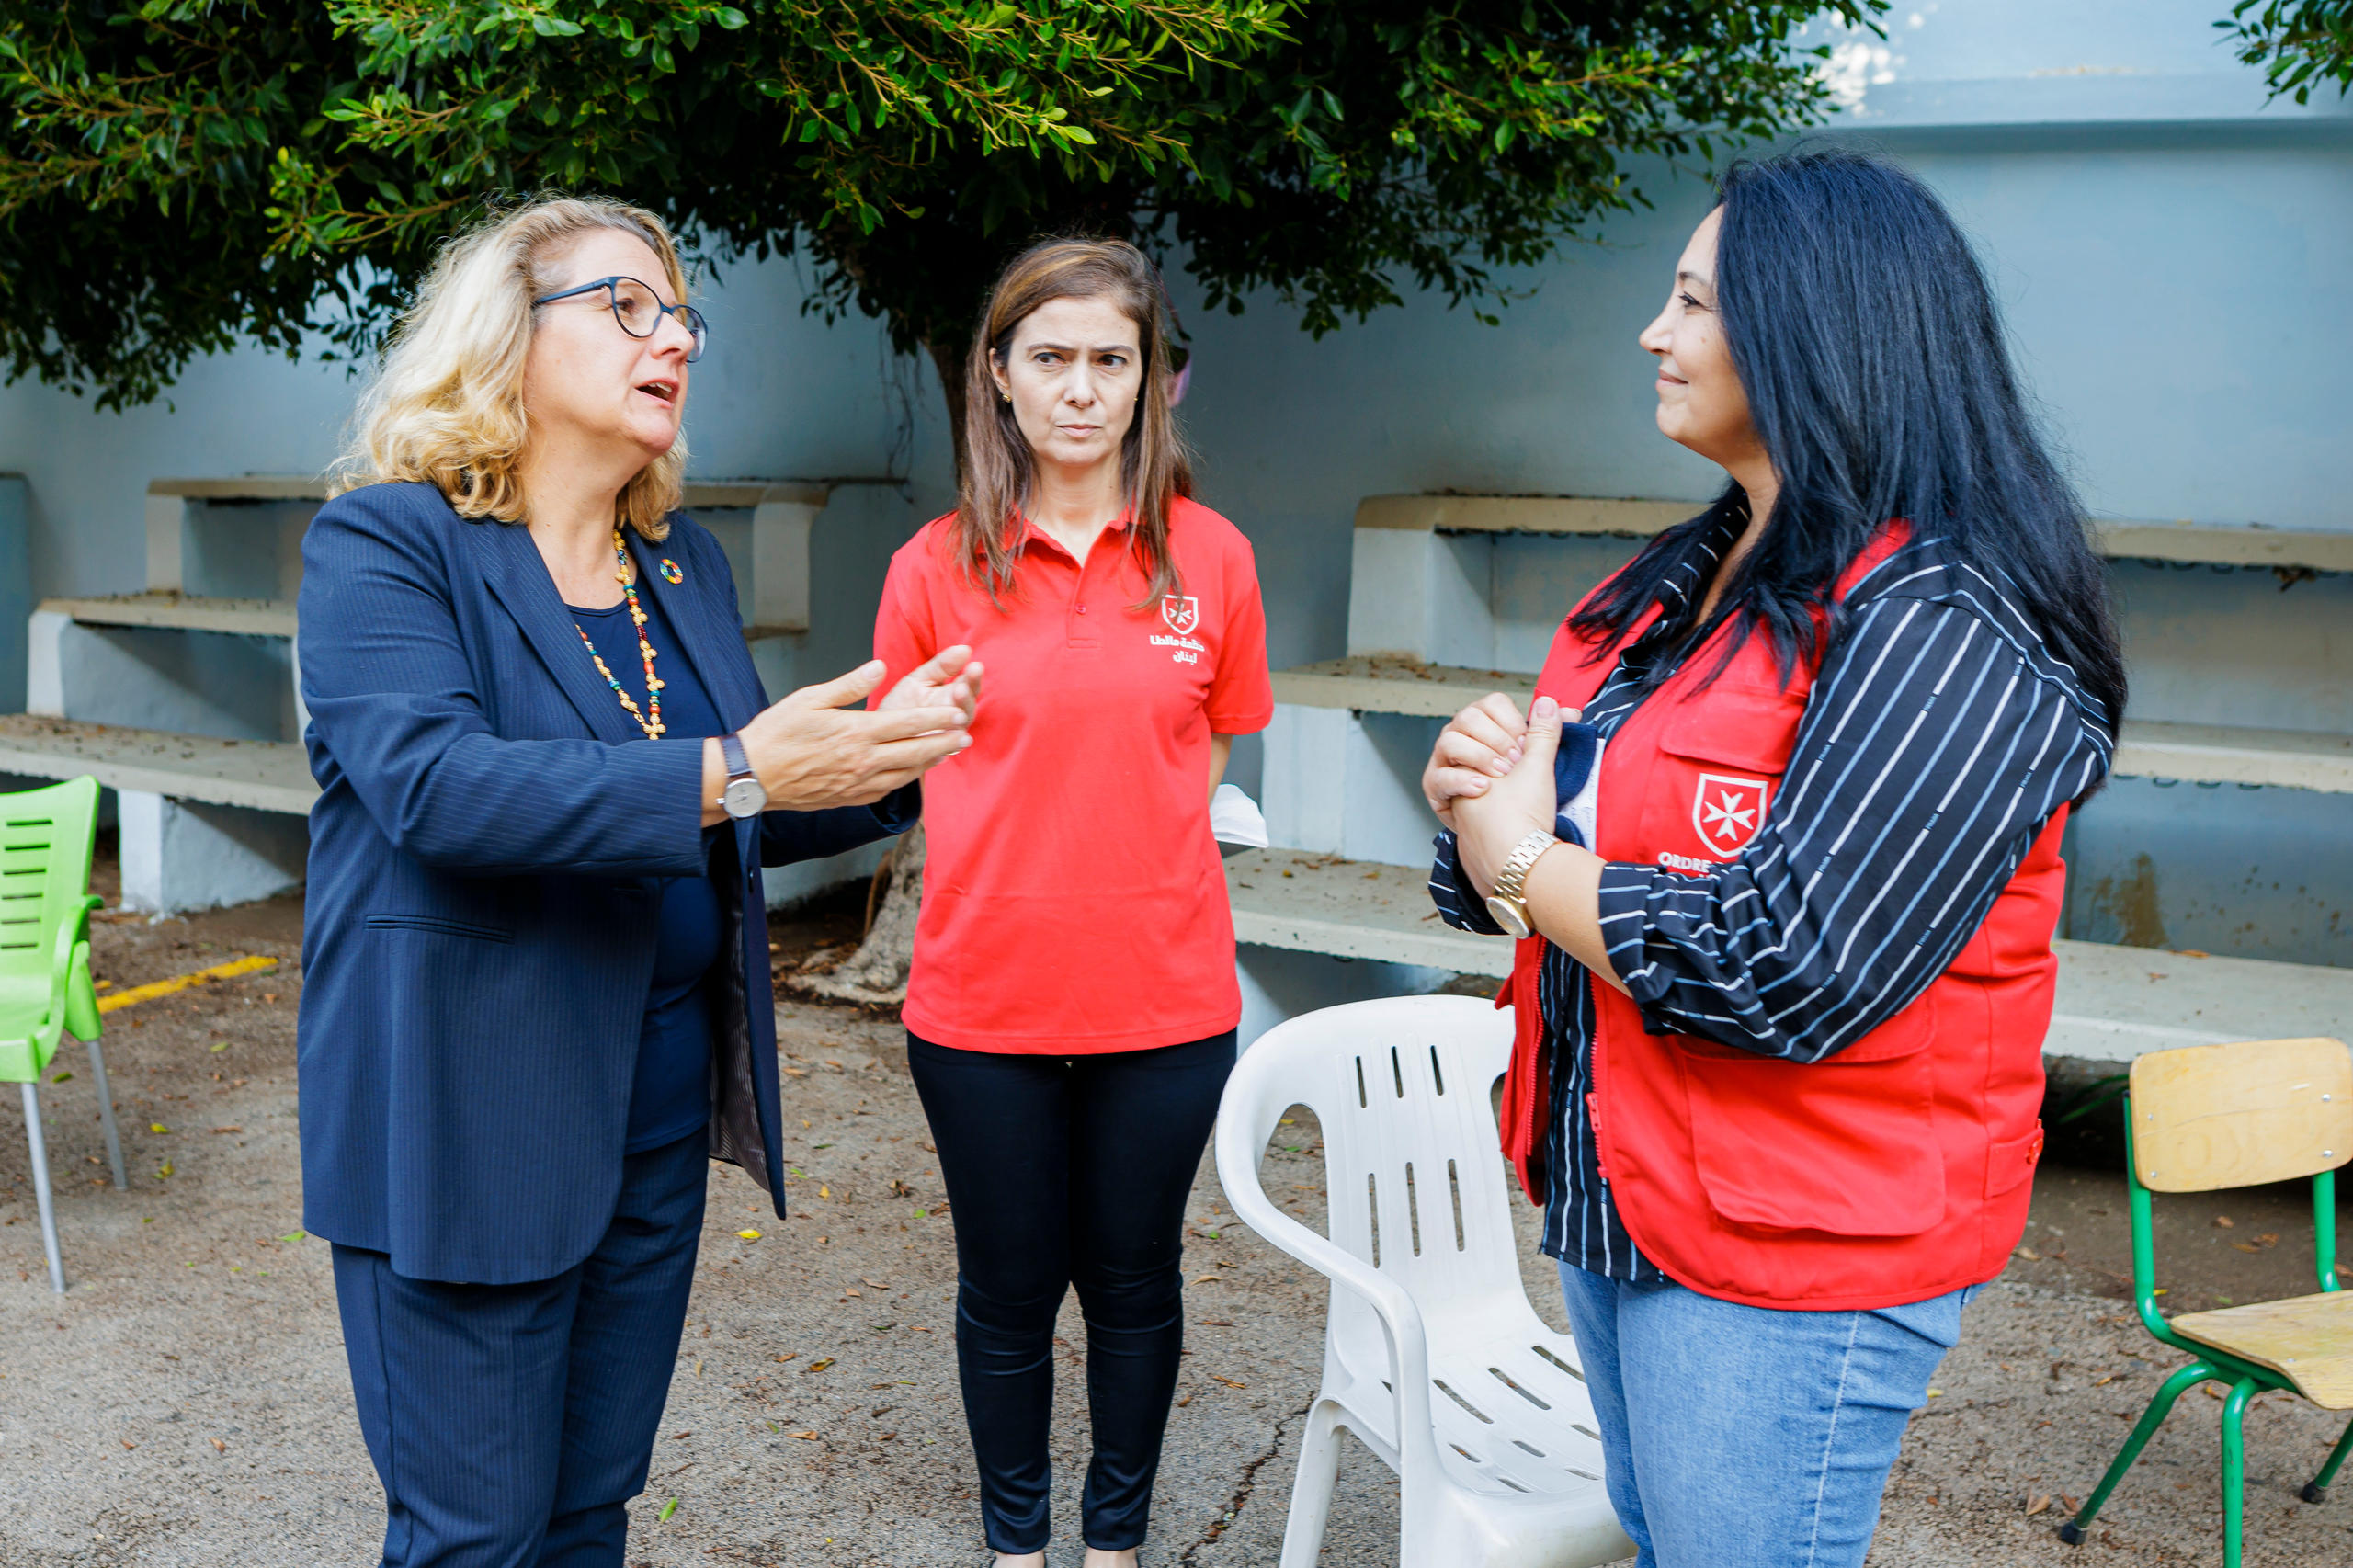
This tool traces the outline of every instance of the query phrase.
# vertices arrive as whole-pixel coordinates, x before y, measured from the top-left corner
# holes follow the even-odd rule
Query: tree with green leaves
[[[2229,17],[2214,24],[2230,35],[2241,62],[2263,67],[2271,96],[2292,95],[2298,104],[2307,104],[2313,90],[2334,81],[2342,97],[2353,85],[2353,0],[2237,0]]]
[[[1806,0],[0,0],[0,347],[13,377],[30,373],[117,406],[159,396],[192,357],[250,340],[293,355],[313,337],[364,354],[444,239],[495,194],[551,187],[613,191],[660,210],[716,261],[801,250],[813,261],[819,307],[880,315],[901,351],[926,350],[956,388],[980,292],[1005,256],[1041,232],[1115,233],[1177,256],[1216,308],[1266,290],[1317,334],[1428,289],[1487,312],[1507,296],[1506,269],[1539,262],[1604,214],[1639,201],[1630,160],[1711,156],[1718,141],[1770,136],[1807,122],[1825,103],[1813,64],[1784,40],[1818,6]],[[1835,15],[1868,22],[1883,0],[1837,0]]]
[[[1643,198],[1630,166],[1712,159],[1722,145],[1789,132],[1827,108],[1816,56],[1787,41],[1813,16],[1876,27],[1877,0],[0,0],[0,351],[12,379],[29,373],[116,407],[160,396],[192,358],[244,342],[365,358],[443,240],[503,195],[554,187],[613,192],[661,210],[713,263],[798,252],[813,262],[813,309],[880,316],[899,351],[930,356],[956,427],[974,315],[1002,261],[1041,233],[1122,236],[1183,266],[1212,309],[1270,294],[1317,335],[1428,290],[1492,322],[1521,269]],[[911,846],[852,994],[888,996],[919,848]]]

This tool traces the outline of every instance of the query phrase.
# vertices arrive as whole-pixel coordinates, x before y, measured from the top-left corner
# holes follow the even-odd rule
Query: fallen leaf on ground
[[[137,1448],[136,1444],[128,1439],[119,1439],[121,1443],[122,1448],[127,1451],[133,1450]]]
[[[2020,1246],[2016,1249],[2016,1256],[2030,1261],[2040,1261],[2041,1255],[2029,1247]]]
[[[813,1361],[804,1370],[804,1375],[822,1371],[835,1364],[834,1358],[828,1358]]]
[[[2219,1228],[2228,1229],[2234,1228],[2233,1221],[2227,1216],[2217,1215],[2211,1221],[2212,1225]]]
[[[226,1445],[223,1440],[216,1437],[208,1439],[218,1453],[225,1454]]]
[[[235,1134],[244,1132],[244,1129],[240,1126],[222,1126],[210,1129],[210,1132],[214,1134]]]
[[[674,1495],[669,1498],[659,1511],[657,1517],[657,1522],[666,1522],[676,1511],[679,1506],[679,1498]]]
[[[793,1432],[790,1436],[797,1439],[813,1441],[819,1440],[819,1434],[814,1431]]]
[[[160,1134],[167,1134],[170,1131],[166,1126],[159,1122],[150,1123],[150,1130],[152,1133]]]
[[[2052,1500],[2049,1494],[2036,1495],[2029,1501],[2025,1512],[2027,1517],[2031,1517],[2049,1508]]]
[[[762,1239],[762,1233],[756,1229],[746,1228],[734,1233],[738,1237],[746,1241],[756,1241]]]
[[[779,1364],[790,1362],[798,1357],[799,1352],[791,1352],[775,1358],[776,1362]]]
[[[1230,1387],[1237,1389],[1245,1389],[1248,1385],[1245,1382],[1215,1374],[1210,1374],[1214,1380]]]

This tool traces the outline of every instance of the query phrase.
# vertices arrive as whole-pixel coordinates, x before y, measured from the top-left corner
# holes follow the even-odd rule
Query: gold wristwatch
[[[1525,880],[1542,855],[1562,841],[1552,833],[1540,829],[1529,833],[1514,848],[1496,875],[1494,892],[1484,901],[1491,917],[1509,936],[1518,940],[1533,935],[1533,926],[1529,918],[1525,895]]]

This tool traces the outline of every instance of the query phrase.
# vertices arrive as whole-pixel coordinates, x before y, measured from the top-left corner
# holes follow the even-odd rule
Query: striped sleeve
[[[1461,865],[1456,836],[1450,830],[1442,830],[1433,841],[1435,856],[1428,889],[1439,915],[1449,926],[1482,935],[1499,936],[1504,934],[1474,891]]]
[[[1654,1033],[1686,1033],[1769,1056],[1813,1062],[1832,1056],[1908,1006],[1948,965],[1972,934],[2052,813],[2101,782],[2111,748],[2107,718],[2003,601],[1964,585],[1937,599],[1887,596],[1859,608],[1819,673],[1778,796],[1761,830],[1733,862],[1697,876],[1621,862],[1606,866],[1599,889],[1602,930],[1611,960]]]

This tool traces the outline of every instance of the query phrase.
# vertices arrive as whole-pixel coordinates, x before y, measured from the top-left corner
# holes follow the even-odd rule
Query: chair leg
[[[2238,1380],[2226,1399],[2222,1417],[2222,1482],[2224,1516],[2224,1568],[2241,1568],[2243,1542],[2245,1460],[2243,1418],[2246,1404],[2256,1391],[2252,1379]]]
[[[1319,1554],[1336,1485],[1338,1457],[1336,1406],[1320,1398],[1310,1409],[1300,1448],[1297,1470],[1280,1558],[1280,1568],[1313,1568]]]
[[[111,1166],[114,1184],[119,1191],[126,1190],[128,1185],[108,1076],[99,1040],[94,1039],[86,1042],[98,1097],[103,1131]]]
[[[2325,1499],[2327,1489],[2353,1449],[2353,1422],[2348,1422],[2347,1428],[2337,1440],[2322,1470],[2314,1479],[2305,1484],[2301,1494],[2306,1503],[2318,1504]]]
[[[28,1081],[22,1085],[22,1097],[40,1221],[49,1271],[54,1291],[63,1293],[65,1287],[37,1085]]]
[[[2169,1414],[2175,1402],[2188,1387],[2217,1375],[2216,1369],[2202,1361],[2193,1361],[2170,1376],[2153,1397],[2114,1461],[2075,1517],[2058,1527],[2060,1538],[2070,1544],[2079,1544],[2104,1503]]]

